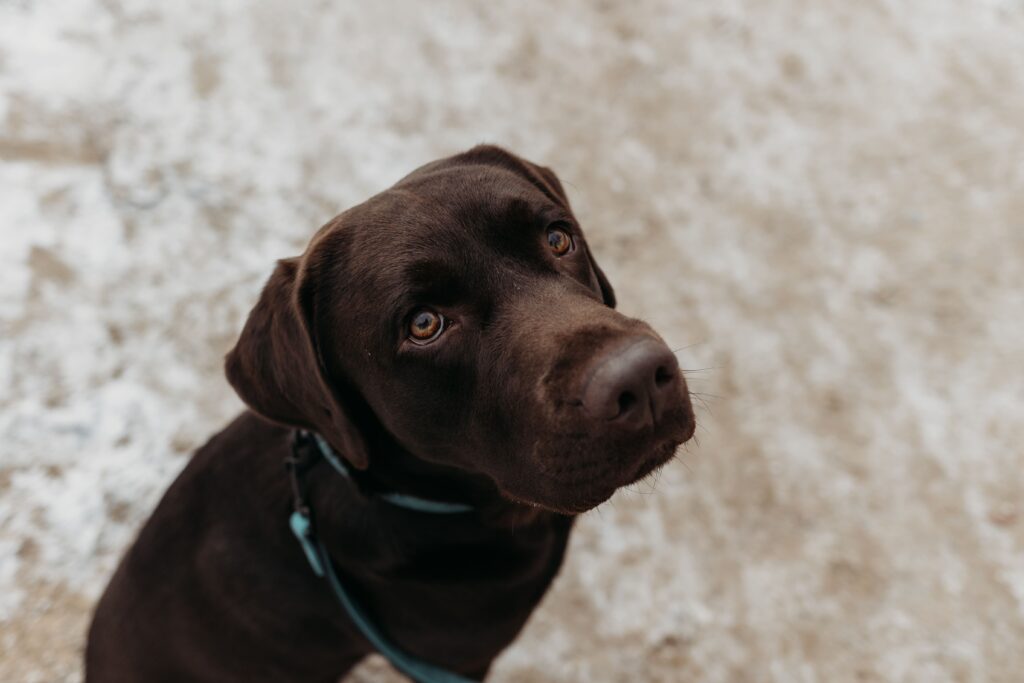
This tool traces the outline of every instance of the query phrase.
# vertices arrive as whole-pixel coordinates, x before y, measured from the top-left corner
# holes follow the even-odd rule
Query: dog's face
[[[373,464],[362,425],[369,419],[409,453],[421,459],[484,475],[508,498],[562,512],[580,512],[603,502],[619,487],[641,478],[668,460],[678,445],[692,436],[695,424],[686,386],[672,353],[648,325],[614,312],[614,293],[593,258],[555,174],[494,147],[478,147],[464,154],[424,166],[383,193],[339,216],[319,232],[300,261],[282,261],[228,360],[228,376],[240,394],[257,412],[283,423],[319,430],[357,468]]]

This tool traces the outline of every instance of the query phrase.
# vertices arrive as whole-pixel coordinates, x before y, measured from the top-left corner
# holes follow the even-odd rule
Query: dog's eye
[[[429,309],[420,309],[413,314],[410,321],[409,328],[410,339],[416,342],[422,343],[432,341],[438,337],[444,330],[445,324],[445,320],[443,316]]]
[[[547,232],[547,243],[552,252],[557,256],[562,256],[570,252],[573,247],[573,242],[571,236],[565,231],[559,228],[550,228]]]

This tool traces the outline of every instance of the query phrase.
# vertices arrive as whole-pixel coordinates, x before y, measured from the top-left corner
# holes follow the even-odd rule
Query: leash
[[[315,576],[326,579],[336,597],[350,618],[370,644],[397,669],[419,683],[478,683],[473,680],[428,663],[403,651],[380,631],[340,581],[327,550],[315,534],[312,509],[302,492],[301,477],[316,461],[317,457],[323,457],[343,477],[352,479],[351,472],[343,460],[319,434],[297,430],[293,439],[292,454],[286,461],[293,493],[293,510],[289,519],[289,526],[299,542]],[[431,514],[455,514],[473,511],[472,506],[459,503],[436,501],[398,493],[382,493],[378,497],[393,505],[414,511]],[[317,447],[312,460],[300,458],[300,448],[311,441]]]

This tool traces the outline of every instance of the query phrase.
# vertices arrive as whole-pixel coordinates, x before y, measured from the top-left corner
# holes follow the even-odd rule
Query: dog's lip
[[[556,513],[574,515],[592,510],[609,499],[619,489],[640,480],[671,461],[682,441],[670,437],[660,441],[629,467],[615,467],[615,460],[601,460],[590,464],[601,469],[596,476],[586,476],[591,467],[584,468],[583,473],[567,477],[557,477],[545,472],[546,479],[561,489],[567,488],[572,489],[577,499],[570,503],[563,500],[557,500],[558,496],[547,496],[529,497],[523,494],[514,493],[502,488],[501,493],[511,501]]]
[[[570,474],[556,472],[544,467],[543,460],[538,465],[539,473],[548,485],[541,495],[523,492],[513,492],[498,484],[502,496],[513,502],[561,514],[579,514],[595,508],[607,500],[620,488],[636,482],[671,461],[678,447],[692,438],[696,429],[696,421],[688,391],[683,393],[679,413],[643,430],[636,437],[642,440],[652,439],[642,451],[631,458],[628,465],[623,466],[622,460],[613,456],[597,458],[581,464]],[[547,495],[552,488],[572,491],[577,495],[583,492],[579,499],[570,504],[557,495]],[[553,436],[580,440],[594,437],[582,431],[569,433],[563,432]]]
[[[667,441],[658,448],[651,456],[640,461],[631,474],[629,480],[625,485],[638,481],[670,462],[675,456],[676,452],[683,442],[679,442]]]

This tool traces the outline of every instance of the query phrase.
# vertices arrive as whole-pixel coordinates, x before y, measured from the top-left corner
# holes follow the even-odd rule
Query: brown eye
[[[426,342],[431,341],[439,336],[443,330],[445,320],[440,314],[428,309],[420,309],[413,315],[409,325],[410,338],[414,341],[419,342]]]
[[[573,248],[573,243],[569,234],[563,230],[556,228],[550,228],[547,233],[547,243],[552,252],[557,256],[561,256],[569,252]]]

